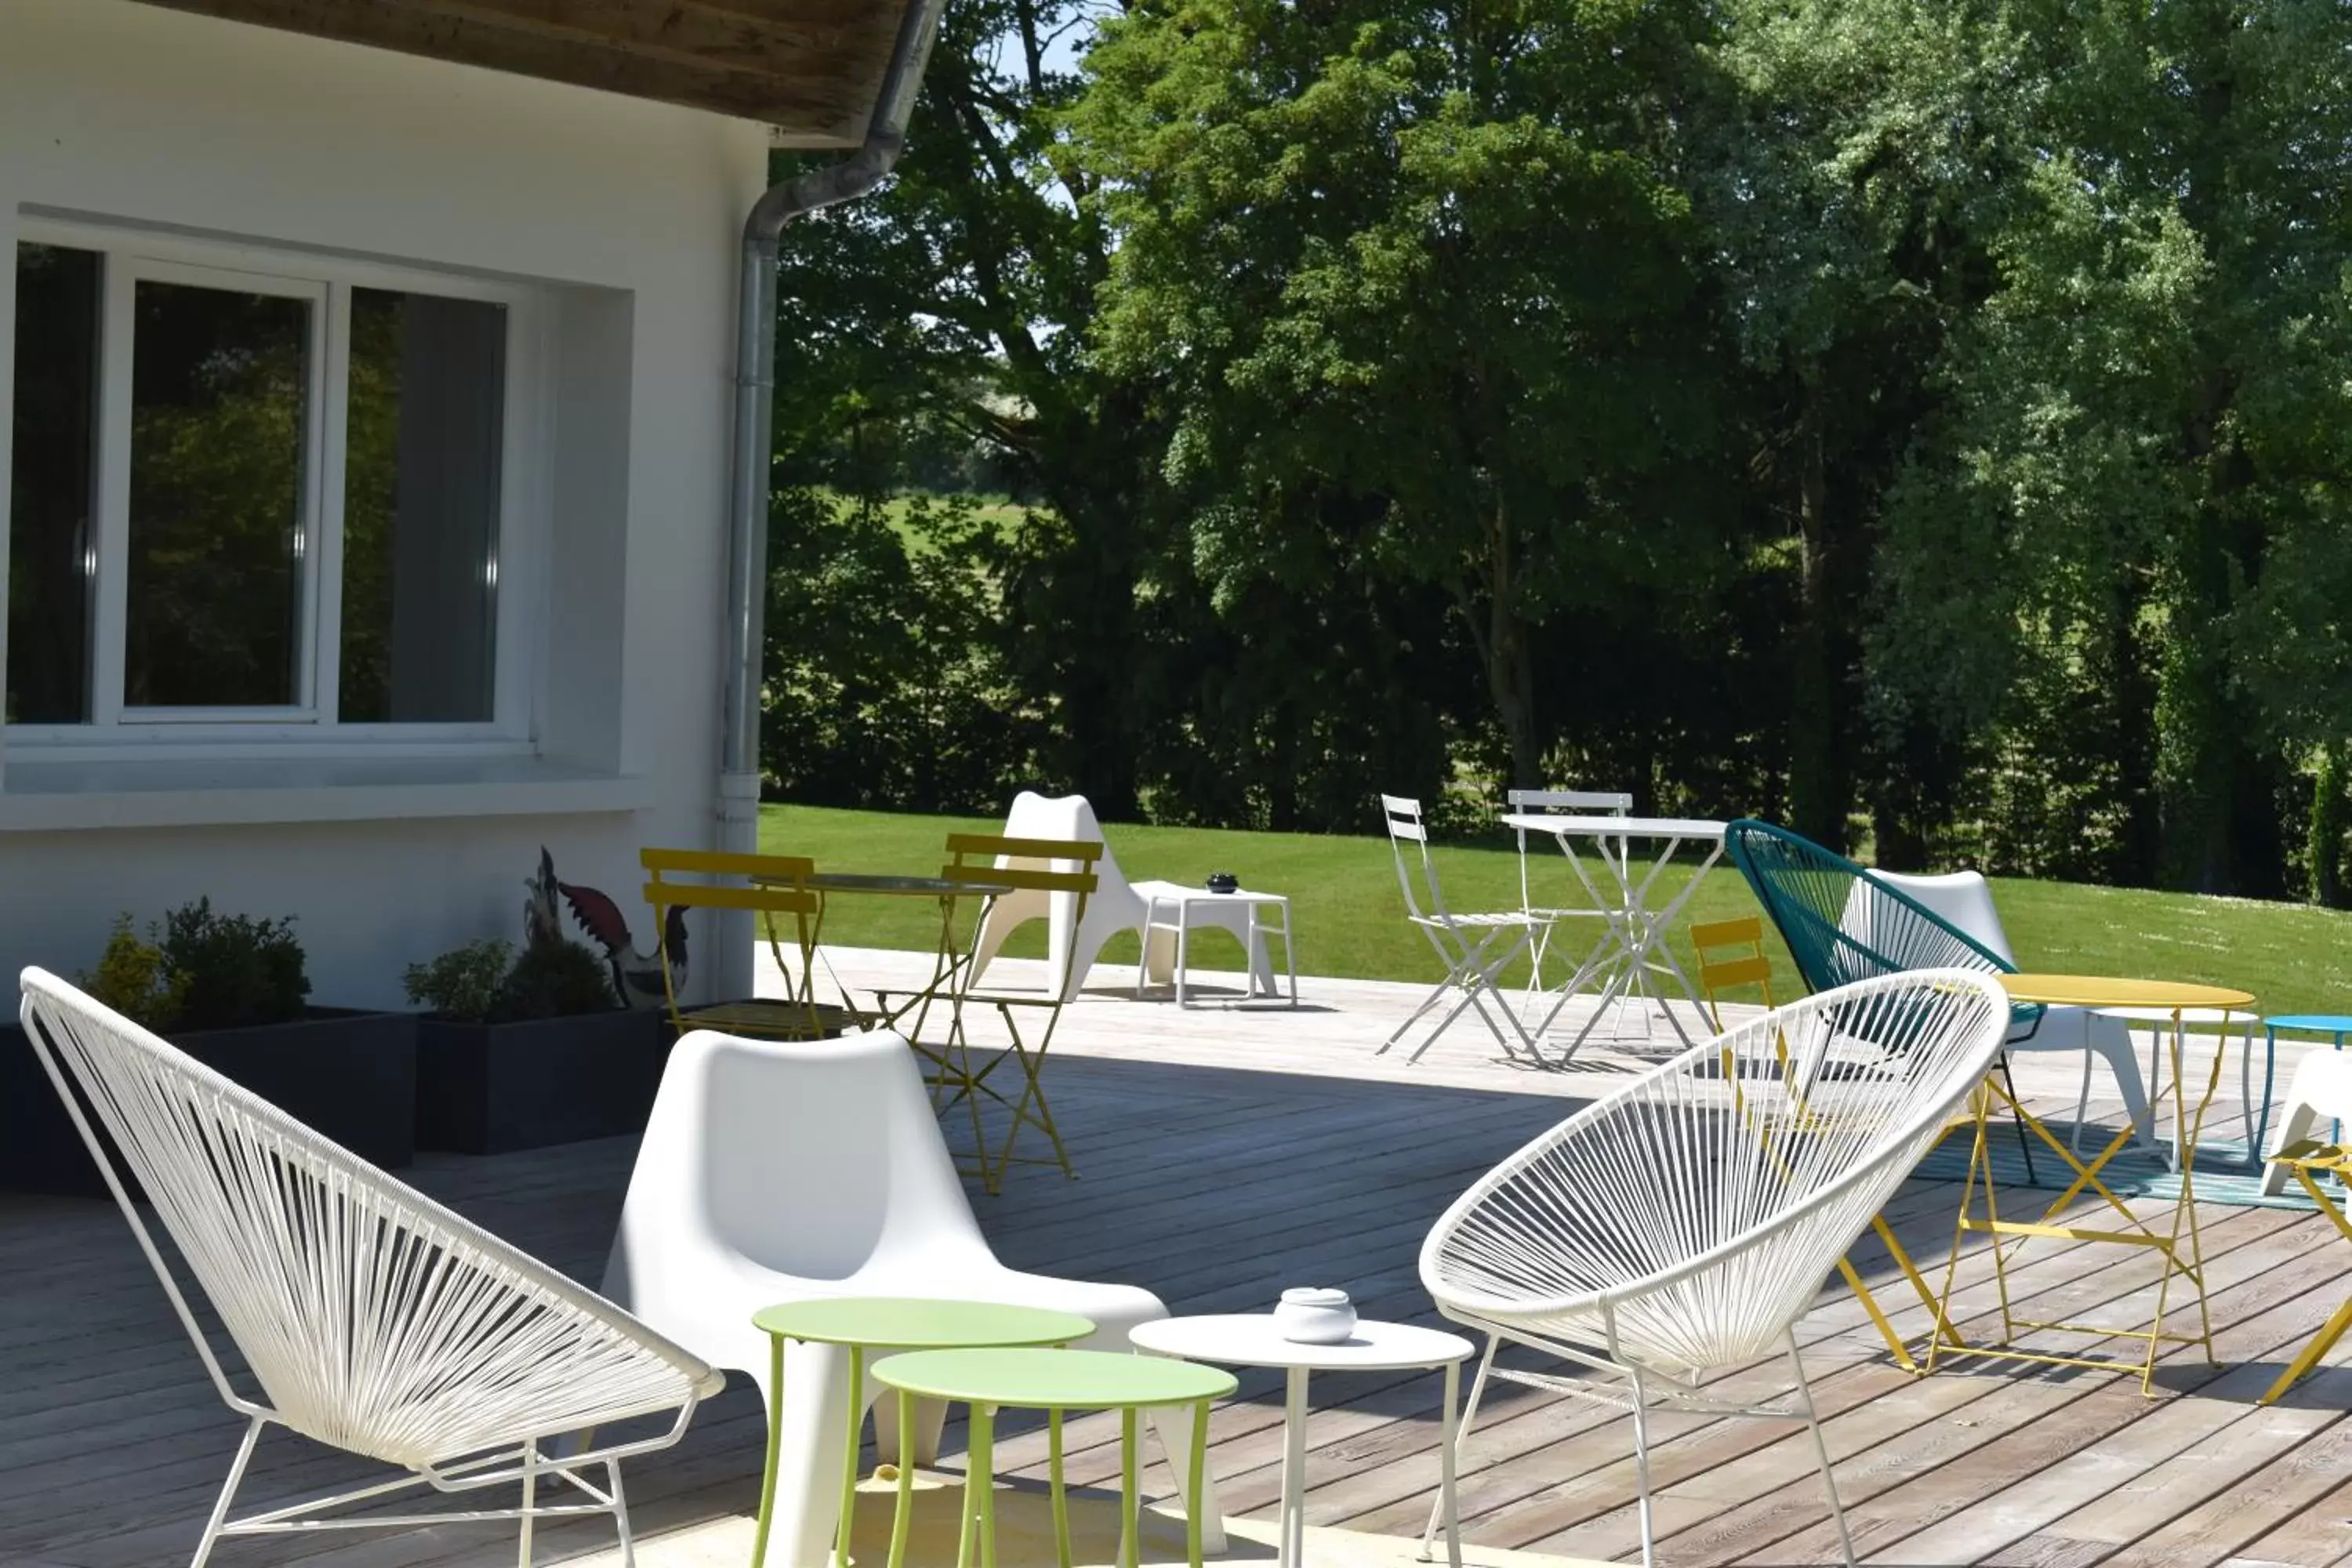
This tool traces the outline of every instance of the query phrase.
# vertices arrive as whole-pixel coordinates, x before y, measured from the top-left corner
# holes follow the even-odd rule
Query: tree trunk
[[[1822,438],[1810,395],[1799,437],[1799,509],[1801,546],[1800,620],[1795,631],[1789,769],[1790,816],[1795,830],[1840,853],[1846,849],[1854,784],[1848,742],[1849,664],[1853,634],[1847,621],[1853,607],[1844,588],[1849,570],[1845,542],[1836,536]]]

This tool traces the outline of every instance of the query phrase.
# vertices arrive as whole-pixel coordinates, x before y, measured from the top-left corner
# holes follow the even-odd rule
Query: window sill
[[[0,832],[157,827],[629,812],[654,804],[651,781],[596,773],[528,757],[186,759],[183,760],[44,761],[15,751],[0,778]]]

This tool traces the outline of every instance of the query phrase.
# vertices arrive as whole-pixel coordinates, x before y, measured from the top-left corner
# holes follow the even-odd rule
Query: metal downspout
[[[910,0],[902,19],[862,146],[845,160],[772,186],[753,206],[744,226],[739,296],[737,367],[729,519],[728,641],[721,765],[717,805],[722,850],[749,853],[757,849],[761,775],[759,748],[775,347],[777,269],[781,231],[793,218],[867,193],[882,181],[898,161],[944,0]],[[723,913],[712,971],[722,997],[751,994],[754,937],[749,910]]]

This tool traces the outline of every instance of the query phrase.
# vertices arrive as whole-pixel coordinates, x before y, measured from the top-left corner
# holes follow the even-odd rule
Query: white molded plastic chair
[[[1960,970],[1919,970],[1818,993],[1703,1043],[1589,1106],[1505,1161],[1454,1204],[1427,1237],[1420,1276],[1444,1314],[1488,1336],[1459,1432],[1465,1440],[1489,1377],[1601,1400],[1633,1413],[1644,1563],[1654,1563],[1646,1419],[1651,1406],[1805,1421],[1849,1563],[1854,1562],[1793,1331],[1840,1260],[1993,1067],[2010,1022],[2010,1001],[1993,975]],[[1784,1400],[1766,1405],[1714,1394],[1705,1375],[1776,1352],[1787,1355],[1793,1388]],[[1496,1365],[1496,1349],[1507,1340],[1601,1374],[1568,1377]]]
[[[1408,1057],[1415,1062],[1465,1008],[1475,1008],[1508,1056],[1517,1057],[1513,1037],[1527,1049],[1530,1062],[1542,1065],[1539,1049],[1494,982],[1496,977],[1549,929],[1549,918],[1523,910],[1457,914],[1446,909],[1418,800],[1381,795],[1380,800],[1410,921],[1422,930],[1447,968],[1445,975],[1413,1014],[1402,1023],[1376,1054],[1385,1054],[1429,1012],[1457,989],[1461,997]],[[1413,845],[1430,909],[1422,909],[1405,845]]]
[[[638,1155],[604,1279],[604,1292],[717,1366],[750,1375],[769,1397],[770,1342],[751,1321],[754,1311],[777,1302],[856,1296],[917,1296],[1035,1306],[1078,1313],[1098,1325],[1087,1347],[1127,1349],[1129,1328],[1168,1314],[1149,1290],[1018,1272],[998,1262],[978,1226],[906,1041],[885,1030],[823,1042],[756,1041],[698,1030],[674,1047]],[[835,1347],[792,1343],[787,1347],[779,1477],[772,1528],[771,1561],[800,1568],[824,1564],[835,1534],[848,1396],[846,1356]],[[1188,1452],[1189,1415],[1158,1421],[1171,1453]],[[944,1406],[929,1405],[919,1438],[924,1458],[934,1457]],[[895,1407],[887,1400],[873,1408],[895,1432]],[[1202,1514],[1212,1540],[1220,1535],[1211,1510]]]
[[[1633,797],[1629,793],[1596,791],[1510,789],[1506,792],[1507,815],[1566,814],[1570,815],[1626,816],[1633,811]],[[1529,987],[1530,994],[1542,992],[1541,965],[1549,947],[1552,921],[1583,919],[1607,921],[1614,911],[1593,905],[1568,907],[1536,906],[1532,901],[1528,859],[1528,832],[1520,827],[1516,832],[1523,912],[1548,922],[1533,942]]]
[[[2104,1060],[2115,1080],[2127,1116],[2143,1144],[2156,1148],[2154,1120],[2126,1021],[2081,1007],[2042,1008],[2038,1023],[2007,1040],[2008,1052],[2079,1051],[2084,1053],[2082,1082],[2071,1146],[2079,1154],[2088,1117],[2093,1057]],[[1875,870],[1872,873],[2011,966],[2017,963],[1985,877],[1974,870],[1938,874],[1906,874]],[[1857,912],[1868,907],[1858,888],[1841,928],[1868,946],[1867,919]]]
[[[2336,1124],[2334,1135],[2339,1137],[2342,1123],[2352,1120],[2352,1057],[2325,1048],[2309,1050],[2299,1062],[2284,1100],[2284,1115],[2275,1141],[2265,1154],[2273,1154],[2292,1143],[2315,1137],[2315,1125],[2323,1120]],[[2261,1190],[2266,1197],[2287,1193],[2291,1177],[2288,1166],[2273,1163],[2266,1165]]]
[[[51,974],[24,970],[22,1022],[224,1401],[249,1423],[193,1560],[201,1568],[222,1535],[443,1524],[454,1521],[520,1520],[520,1562],[529,1568],[533,1520],[602,1512],[614,1519],[625,1561],[634,1561],[618,1460],[675,1444],[700,1400],[719,1391],[721,1374],[622,1310],[384,1173]],[[411,1473],[390,1481],[232,1520],[228,1512],[262,1431],[272,1424]],[[116,1167],[116,1150],[242,1355],[257,1394],[242,1394],[215,1354]],[[444,1513],[320,1517],[327,1510],[422,1484],[446,1494],[518,1485],[520,1507]],[[547,1440],[675,1411],[660,1433],[553,1456]],[[539,1480],[567,1482],[588,1500],[551,1506],[538,1501]],[[109,1139],[93,1131],[79,1101],[86,1099]],[[586,1479],[601,1465],[605,1485]]]
[[[1017,795],[1003,827],[1003,837],[1101,842],[1105,850],[1095,867],[1098,884],[1073,930],[1073,896],[1021,890],[992,900],[975,939],[973,980],[984,972],[1013,929],[1034,920],[1048,920],[1048,973],[1064,975],[1064,1000],[1076,998],[1105,943],[1121,931],[1135,931],[1143,949],[1143,977],[1153,984],[1168,984],[1173,978],[1176,944],[1172,928],[1150,930],[1148,917],[1151,898],[1193,891],[1158,879],[1130,884],[1121,871],[1089,803],[1081,795],[1050,798],[1025,790]],[[1276,990],[1269,949],[1262,935],[1253,941],[1247,905],[1221,908],[1194,904],[1186,915],[1190,927],[1226,929],[1244,945],[1255,992],[1269,995]]]

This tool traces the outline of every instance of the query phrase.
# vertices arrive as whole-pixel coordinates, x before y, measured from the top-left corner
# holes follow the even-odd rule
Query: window
[[[529,306],[519,291],[362,268],[47,234],[17,247],[5,716],[20,735],[38,741],[362,733],[453,740],[513,735],[519,715],[498,655],[512,615],[499,590],[499,555],[512,531],[517,319]]]

